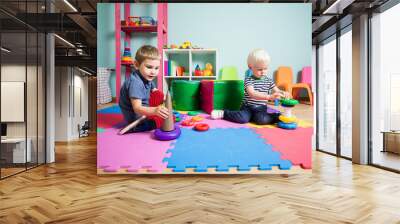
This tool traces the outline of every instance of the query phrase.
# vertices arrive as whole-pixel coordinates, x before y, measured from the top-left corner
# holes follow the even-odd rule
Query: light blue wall
[[[294,4],[234,3],[227,4],[217,3],[184,3],[175,4],[169,3],[168,8],[168,44],[180,44],[185,41],[190,41],[194,44],[202,47],[218,49],[218,60],[220,68],[224,66],[233,65],[237,67],[242,78],[247,66],[247,55],[253,48],[263,48],[271,55],[270,76],[281,65],[292,66],[296,78],[297,73],[305,66],[311,65],[311,32],[311,4]],[[103,66],[115,68],[114,17],[114,4],[98,4],[98,66]],[[131,4],[131,15],[149,15],[156,18],[156,4]],[[156,37],[148,34],[143,34],[132,37],[132,55],[141,44],[157,44]],[[111,84],[115,96],[114,77]],[[120,12],[123,16],[123,4]]]

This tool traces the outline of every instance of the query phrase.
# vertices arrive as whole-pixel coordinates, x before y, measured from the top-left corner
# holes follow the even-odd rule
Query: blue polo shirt
[[[131,75],[124,82],[120,90],[120,94],[119,105],[123,114],[124,118],[126,122],[130,123],[138,119],[141,116],[134,112],[130,99],[131,98],[137,99],[141,99],[143,106],[149,106],[149,99],[151,91],[155,88],[155,84],[151,81],[144,79],[138,70],[137,71],[133,71]]]

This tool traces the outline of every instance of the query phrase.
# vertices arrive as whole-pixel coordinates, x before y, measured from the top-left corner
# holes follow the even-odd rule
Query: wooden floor
[[[378,150],[375,150],[373,154],[373,163],[379,165],[393,169],[398,170],[400,170],[400,155],[398,154],[393,153],[389,152],[382,152]]]
[[[400,223],[400,175],[372,167],[355,165],[348,161],[318,152],[314,152],[314,169],[312,174],[294,175],[263,175],[205,176],[197,175],[173,176],[96,176],[96,140],[94,136],[67,144],[56,144],[56,163],[40,167],[0,181],[0,223],[175,223],[375,223]]]

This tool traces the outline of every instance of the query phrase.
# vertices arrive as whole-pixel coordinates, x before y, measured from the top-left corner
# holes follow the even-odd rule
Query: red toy
[[[194,130],[199,131],[207,131],[209,129],[209,125],[205,123],[199,123],[194,126]]]
[[[162,91],[158,90],[151,92],[149,100],[149,105],[152,107],[156,107],[163,103],[164,99],[164,95]],[[156,124],[156,127],[159,128],[163,125],[161,124],[165,121],[162,118],[156,115],[154,116],[149,116],[149,119],[153,119]]]
[[[194,73],[194,76],[203,76],[203,71],[201,70],[199,65],[196,65]]]
[[[190,120],[185,120],[181,122],[181,125],[184,126],[192,126],[196,123],[194,121]]]

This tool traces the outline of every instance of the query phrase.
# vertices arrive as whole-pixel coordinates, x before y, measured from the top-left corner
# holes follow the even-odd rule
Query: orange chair
[[[308,92],[307,93],[309,100],[309,104],[312,105],[313,105],[313,94],[311,90],[312,86],[312,71],[311,66],[307,66],[302,69],[301,78],[300,83],[293,84],[291,88],[292,88],[292,94],[294,98],[298,98],[299,93],[298,95],[300,89],[304,89]]]
[[[278,88],[282,90],[286,91],[290,93],[292,92],[292,85],[293,75],[292,68],[290,67],[280,66],[277,71],[275,79],[275,83]]]

